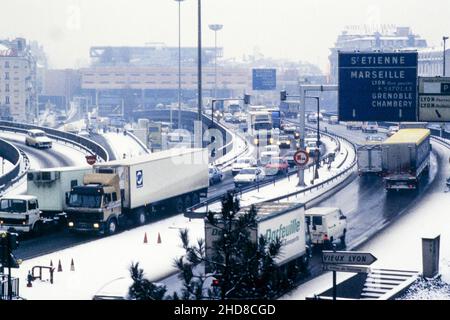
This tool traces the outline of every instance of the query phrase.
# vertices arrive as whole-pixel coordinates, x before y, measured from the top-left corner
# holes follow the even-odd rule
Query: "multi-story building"
[[[360,27],[349,27],[339,35],[334,47],[330,49],[331,53],[329,57],[330,67],[330,81],[333,83],[337,83],[338,79],[338,51],[352,51],[356,50],[361,51],[374,51],[372,50],[387,51],[413,49],[419,50],[427,48],[427,42],[418,35],[413,33],[409,27],[397,27],[381,28],[381,32],[376,29],[370,33],[368,33],[368,28]]]
[[[443,76],[443,54],[444,56],[443,48],[426,48],[424,49],[418,50],[418,75],[426,77],[433,76]],[[445,62],[446,66],[445,70],[446,76],[450,76],[450,49],[446,49],[445,54],[446,59]]]
[[[16,121],[29,122],[36,118],[37,111],[36,86],[36,61],[30,51],[25,39],[21,38],[17,38],[13,40],[0,40],[0,114],[4,117],[11,117]]]

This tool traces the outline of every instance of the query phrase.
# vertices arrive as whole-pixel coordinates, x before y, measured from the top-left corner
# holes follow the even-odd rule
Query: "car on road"
[[[341,244],[345,244],[345,240],[347,229],[347,218],[343,214],[339,208],[331,207],[314,207],[305,211],[305,224],[309,227],[311,243],[315,245],[331,245],[335,240],[340,240]]]
[[[50,138],[48,138],[45,132],[41,130],[37,129],[32,129],[27,131],[27,135],[25,140],[25,144],[28,146],[32,146],[38,148],[51,148],[52,146],[52,142]]]
[[[346,128],[349,130],[354,130],[352,129],[358,130],[362,129],[362,123],[360,122],[354,122],[348,121],[350,122],[346,122]]]
[[[234,178],[234,183],[236,187],[243,186],[241,185],[246,185],[262,181],[265,177],[265,173],[263,169],[259,167],[250,167],[248,168],[242,169]]]
[[[388,138],[389,137],[393,135],[397,132],[399,131],[399,126],[389,126],[388,131],[386,134]]]
[[[238,174],[242,169],[251,167],[256,166],[257,162],[253,157],[244,157],[235,161],[232,166],[232,175],[234,176]]]
[[[366,136],[366,142],[371,143],[380,143],[385,140],[384,139],[382,136],[378,135],[368,135],[370,136]]]
[[[328,120],[328,123],[332,125],[337,124],[339,124],[338,117],[339,116],[330,116]]]
[[[289,136],[287,135],[283,135],[278,137],[277,145],[280,147],[278,148],[285,148],[289,149],[291,146],[291,140]]]
[[[289,124],[285,124],[282,129],[285,134],[294,134],[297,129],[296,126]]]
[[[284,154],[283,159],[286,160],[290,168],[291,167],[295,167],[297,165],[294,160],[294,155],[295,155],[297,151],[295,150],[291,150]]]
[[[371,121],[367,122],[363,122],[362,128],[362,132],[369,133],[377,133],[378,131],[378,126],[377,122]]]
[[[274,157],[264,167],[266,176],[271,176],[279,174],[287,174],[289,169],[289,165],[286,159],[279,157]]]
[[[230,113],[225,113],[223,117],[223,120],[228,123],[232,121],[233,117],[234,116]]]
[[[275,145],[266,145],[268,146],[264,146],[264,147],[261,154],[263,154],[265,152],[278,152],[279,154],[280,150],[279,146]]]
[[[218,183],[222,181],[224,176],[222,171],[218,168],[215,166],[210,166],[209,169],[208,173],[209,175],[209,184],[212,185]]]

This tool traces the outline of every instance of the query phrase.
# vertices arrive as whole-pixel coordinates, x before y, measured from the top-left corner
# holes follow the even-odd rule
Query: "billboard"
[[[418,107],[419,121],[434,122],[445,122],[450,121],[450,77],[419,77],[419,102]]]
[[[339,61],[338,70],[339,75],[338,112],[339,121],[417,121],[417,70],[418,56],[417,52],[392,52],[388,53],[382,52],[340,52],[338,57]]]
[[[252,84],[253,90],[276,90],[276,69],[253,69],[252,72]]]

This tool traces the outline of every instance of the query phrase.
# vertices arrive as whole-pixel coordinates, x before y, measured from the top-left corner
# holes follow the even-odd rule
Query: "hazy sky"
[[[224,47],[226,57],[235,57],[240,58],[245,54],[252,54],[256,48],[266,56],[308,61],[319,65],[323,70],[327,67],[329,50],[333,45],[337,36],[346,25],[367,24],[395,24],[401,26],[411,26],[415,32],[427,39],[430,45],[441,46],[441,36],[450,34],[450,0],[413,0],[405,1],[383,0],[308,0],[202,0],[203,34],[203,45],[214,46],[214,33],[208,29],[208,24],[221,23],[225,27],[218,33],[218,45]],[[177,3],[172,0],[1,0],[0,39],[19,36],[40,41],[48,55],[51,66],[59,68],[76,66],[81,62],[88,63],[88,50],[91,45],[141,45],[151,42],[162,42],[174,46],[178,46],[178,16]],[[185,0],[182,4],[182,46],[197,46],[197,0]]]

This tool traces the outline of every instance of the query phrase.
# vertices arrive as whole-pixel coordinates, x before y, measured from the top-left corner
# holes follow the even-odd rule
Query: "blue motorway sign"
[[[253,69],[252,76],[253,91],[254,90],[276,90],[276,69]]]
[[[399,52],[393,53],[359,52],[349,53],[339,52],[339,79],[338,115],[340,121],[417,121],[417,70],[418,56],[417,52]]]

